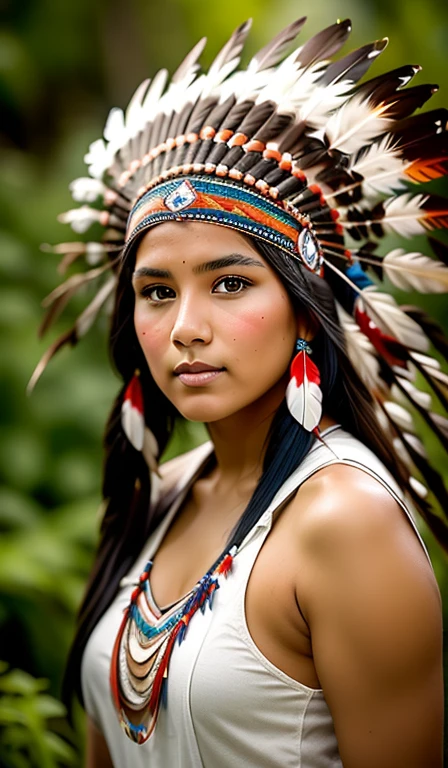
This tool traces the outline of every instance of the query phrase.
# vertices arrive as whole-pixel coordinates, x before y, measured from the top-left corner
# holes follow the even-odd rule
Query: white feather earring
[[[145,424],[143,399],[143,395],[140,377],[140,373],[137,368],[127,387],[124,395],[121,412],[121,421],[124,433],[131,444],[136,450],[142,453],[151,471],[158,473],[158,466],[157,462],[158,448],[157,440],[152,432]]]
[[[299,338],[296,343],[297,354],[293,359],[290,370],[291,378],[286,391],[287,406],[294,419],[303,426],[306,431],[318,433],[318,427],[322,414],[322,392],[320,388],[320,373],[318,367],[309,357],[312,351],[306,339]]]

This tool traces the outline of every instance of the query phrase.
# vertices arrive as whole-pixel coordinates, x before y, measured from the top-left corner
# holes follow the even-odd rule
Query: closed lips
[[[194,374],[199,373],[214,371],[221,371],[225,369],[216,367],[204,363],[196,362],[191,364],[185,363],[178,365],[174,370],[175,375],[186,373]]]

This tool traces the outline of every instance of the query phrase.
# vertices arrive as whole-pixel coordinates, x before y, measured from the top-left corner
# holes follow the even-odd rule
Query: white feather
[[[89,149],[84,158],[84,160],[87,165],[90,176],[96,179],[101,179],[106,171],[109,167],[112,160],[106,144],[103,139],[99,139],[90,144]]]
[[[395,424],[397,424],[401,430],[414,432],[415,428],[413,420],[411,415],[407,409],[395,402],[391,401],[385,401],[383,404],[385,409]]]
[[[125,119],[125,125],[128,139],[133,137],[141,130],[144,120],[144,115],[142,105],[150,80],[146,79],[139,85],[131,99],[126,110]]]
[[[405,448],[402,442],[399,437],[394,437],[392,441],[395,451],[404,464],[409,468],[409,466],[414,467],[410,459],[410,457]]]
[[[348,154],[352,154],[386,131],[391,123],[389,119],[381,117],[386,108],[384,105],[373,108],[364,100],[359,97],[353,97],[331,116],[326,126],[326,132],[329,143],[329,149],[337,149]]]
[[[402,249],[394,249],[383,258],[382,265],[386,275],[396,287],[406,291],[415,290],[421,293],[443,293],[448,292],[448,269],[444,264],[418,252],[407,253]]]
[[[273,101],[280,104],[286,101],[292,105],[294,89],[299,76],[299,71],[300,64],[297,60],[297,51],[295,51],[286,58],[276,70],[272,71],[267,86],[262,89],[255,103],[260,104],[266,101]]]
[[[149,428],[145,426],[142,452],[146,462],[151,471],[157,474],[159,473],[157,458],[159,449],[157,441],[153,433]]]
[[[99,311],[108,298],[112,293],[116,286],[117,281],[115,275],[108,279],[96,294],[92,300],[79,316],[76,321],[76,330],[79,338],[83,337],[91,328],[97,316]]]
[[[440,371],[441,367],[438,360],[428,355],[424,355],[416,352],[411,353],[411,358],[423,367],[431,369],[431,374],[437,371]]]
[[[73,199],[77,202],[94,202],[98,197],[103,196],[107,190],[107,188],[100,180],[87,177],[82,177],[72,181],[69,186]]]
[[[272,74],[271,70],[264,70],[254,73],[246,71],[238,71],[221,84],[219,91],[220,95],[219,99],[222,104],[229,96],[234,95],[239,102],[252,99],[255,100],[264,87],[265,88],[270,81]]]
[[[370,286],[362,290],[356,302],[362,308],[363,301],[367,308],[367,313],[383,332],[395,337],[407,347],[414,348],[425,353],[429,347],[429,341],[420,326],[400,309],[392,295],[378,291],[376,286]]]
[[[406,193],[389,199],[384,202],[385,216],[380,222],[386,233],[395,233],[405,237],[411,237],[425,232],[425,229],[418,219],[422,214],[421,206],[427,201],[428,196],[423,194],[412,196],[414,195]]]
[[[134,407],[129,399],[127,399],[122,403],[121,416],[121,423],[126,436],[131,444],[136,450],[141,451],[144,444],[144,434],[145,424],[141,413]]]
[[[84,233],[94,222],[99,222],[103,211],[91,208],[85,205],[76,209],[72,209],[66,212],[59,214],[58,221],[70,224],[73,230],[78,233]]]
[[[400,387],[408,394],[410,399],[414,401],[422,408],[430,411],[432,403],[431,395],[427,392],[419,389],[407,379],[399,377],[400,386],[396,385],[397,384],[392,385],[391,392],[391,396],[398,402],[400,402],[407,405],[408,401],[405,394],[401,391]]]
[[[390,136],[386,136],[381,142],[372,145],[362,158],[351,164],[349,170],[361,175],[364,179],[363,184],[363,193],[367,198],[375,196],[377,193],[388,194],[395,189],[398,189],[404,185],[405,179],[404,171],[410,164],[399,157],[397,150],[391,142]],[[338,190],[336,194],[341,194],[345,190]]]
[[[108,152],[116,151],[126,142],[127,134],[123,110],[119,108],[112,108],[107,118],[103,133],[105,139],[108,143]]]
[[[376,417],[379,423],[382,428],[386,433],[390,433],[390,423],[386,416],[384,412],[377,403],[374,403],[374,408]]]
[[[361,331],[358,325],[337,301],[336,306],[340,323],[344,331],[349,358],[362,379],[369,388],[376,389],[380,388],[379,364],[374,347],[369,340]]]
[[[341,107],[342,103],[346,100],[347,92],[353,83],[347,80],[324,86],[326,87],[316,85],[308,98],[299,109],[300,118],[307,121],[312,126],[318,128],[323,128],[327,123],[330,115],[337,109]]]
[[[322,392],[319,386],[305,378],[301,386],[297,387],[295,378],[292,377],[287,387],[286,394],[286,398],[287,406],[291,414],[307,431],[311,431],[319,424],[322,413]]]
[[[427,458],[427,454],[424,446],[420,439],[416,435],[409,433],[403,433],[406,440],[416,452],[420,454],[423,458]]]
[[[410,475],[409,480],[409,484],[420,498],[426,498],[428,494],[428,490],[425,485],[424,485],[416,478]]]
[[[237,67],[240,61],[240,55],[246,38],[252,22],[249,20],[235,30],[235,31],[213,61],[204,80],[204,86],[201,98],[205,98],[211,94],[216,92],[216,89],[226,80]]]
[[[87,263],[91,266],[95,266],[100,263],[101,263],[103,259],[107,252],[106,248],[102,244],[98,242],[91,241],[85,244],[85,258]]]
[[[399,456],[408,467],[411,466],[415,471],[415,467],[405,445],[399,437],[395,437],[393,440],[393,444],[396,451]],[[419,438],[415,435],[410,433],[402,433],[406,441],[414,450],[416,452],[424,458],[428,458],[423,445]]]
[[[160,69],[152,80],[144,99],[142,103],[142,113],[144,122],[152,121],[157,111],[157,106],[160,100],[168,78],[168,73],[166,69]]]

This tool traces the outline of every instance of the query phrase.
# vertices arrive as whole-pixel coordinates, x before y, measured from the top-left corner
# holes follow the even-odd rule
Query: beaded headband
[[[226,181],[195,176],[162,182],[143,195],[134,206],[129,216],[125,238],[126,243],[123,258],[141,234],[154,225],[166,221],[193,220],[206,222],[228,227],[273,244],[295,257],[300,259],[304,266],[320,274],[322,266],[322,254],[318,241],[311,228],[310,220],[291,206],[278,203],[251,190]]]

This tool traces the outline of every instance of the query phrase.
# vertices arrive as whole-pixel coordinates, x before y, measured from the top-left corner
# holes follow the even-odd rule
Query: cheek
[[[226,331],[232,340],[255,351],[263,350],[270,342],[280,346],[284,344],[288,347],[288,354],[290,348],[295,342],[297,334],[297,323],[294,312],[286,295],[281,294],[272,295],[265,295],[265,300],[253,306],[249,306],[232,316],[226,317]]]
[[[164,344],[164,330],[159,322],[154,322],[154,319],[148,317],[148,313],[136,307],[134,314],[134,324],[137,338],[148,362],[159,359],[161,354],[162,348]]]

